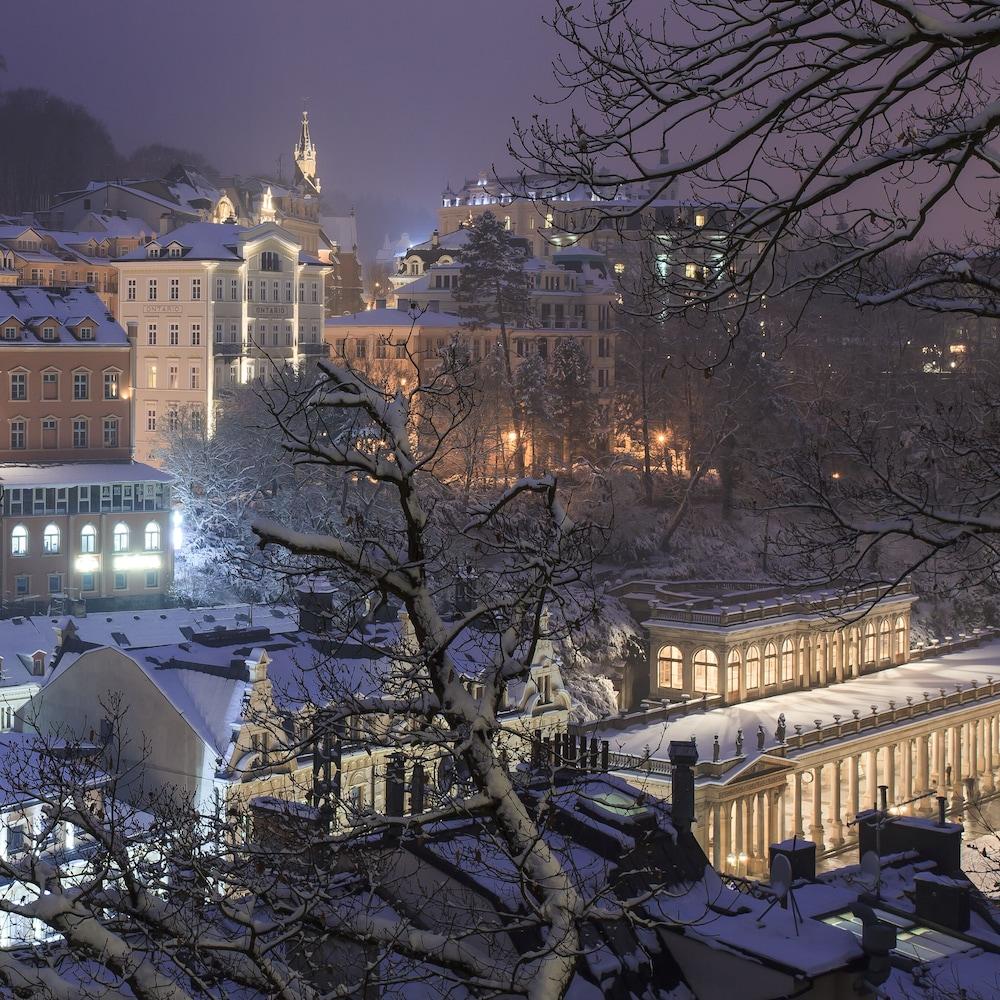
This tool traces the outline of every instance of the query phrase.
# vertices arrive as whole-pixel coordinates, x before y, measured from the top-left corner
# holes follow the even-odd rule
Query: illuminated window
[[[873,622],[869,622],[865,624],[864,633],[862,655],[862,662],[868,664],[876,662],[876,628]]]
[[[97,538],[97,532],[93,525],[88,524],[81,529],[80,544],[80,552],[86,554],[92,554],[96,552]]]
[[[48,524],[43,531],[43,553],[48,555],[57,554],[60,552],[61,533],[59,527],[54,524]]]
[[[28,555],[28,530],[22,525],[16,525],[11,532],[11,555],[20,557]]]
[[[549,229],[553,227],[553,213],[547,212],[545,219],[545,228]]]
[[[614,264],[614,270],[616,274],[623,274],[625,271],[625,267],[624,263],[619,262]]]
[[[694,691],[701,693],[717,693],[719,689],[719,681],[718,658],[715,652],[707,648],[702,648],[695,653],[693,662],[694,666]]]
[[[765,647],[764,654],[764,686],[777,684],[777,669],[778,657],[777,648],[773,642],[768,642]]]
[[[156,521],[147,523],[144,532],[144,547],[146,551],[159,551],[161,547],[161,527]]]
[[[706,216],[704,212],[699,212],[695,214],[694,219],[695,226],[699,228],[704,227],[706,223]]]
[[[888,618],[884,618],[880,623],[879,628],[879,658],[882,660],[889,659],[891,655],[891,646],[892,642],[891,631],[891,627]]]
[[[794,647],[791,640],[787,639],[782,643],[781,652],[781,676],[782,682],[787,682],[794,679]]]
[[[746,654],[745,677],[745,682],[747,690],[752,690],[757,689],[760,685],[760,671],[761,665],[760,650],[757,645],[751,645],[747,650]]]
[[[122,522],[118,522],[114,527],[113,534],[113,551],[117,553],[127,552],[129,548],[129,544],[130,534],[128,525]]]
[[[729,652],[727,660],[727,693],[739,692],[740,680],[740,673],[741,659],[739,651],[734,649]]]
[[[670,645],[661,648],[658,655],[658,683],[660,687],[679,689],[683,686],[683,655],[678,647]]]

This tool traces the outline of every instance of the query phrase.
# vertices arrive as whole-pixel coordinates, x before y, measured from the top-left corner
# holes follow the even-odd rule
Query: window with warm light
[[[96,529],[93,525],[87,524],[81,529],[80,542],[80,552],[84,554],[94,554],[97,550],[97,534]]]
[[[657,664],[658,672],[658,683],[660,687],[679,689],[683,686],[683,656],[679,648],[671,645],[660,648]]]
[[[12,556],[22,557],[28,555],[28,542],[29,538],[27,528],[22,525],[16,525],[11,532],[11,552]]]
[[[693,662],[694,668],[694,690],[699,693],[717,693],[719,689],[718,657],[712,649],[702,648],[695,653]]]

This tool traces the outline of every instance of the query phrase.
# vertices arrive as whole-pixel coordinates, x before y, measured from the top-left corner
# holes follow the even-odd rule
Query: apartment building
[[[15,610],[38,611],[80,598],[104,607],[160,604],[171,583],[169,476],[148,466],[132,462],[131,351],[125,332],[113,319],[96,293],[86,289],[61,290],[30,287],[0,288],[0,398],[3,402],[0,450],[0,615]]]
[[[615,291],[607,256],[579,245],[564,247],[548,258],[526,257],[524,265],[528,281],[531,310],[531,322],[508,332],[513,369],[529,356],[538,355],[544,359],[553,358],[558,341],[569,336],[578,341],[590,361],[593,389],[603,396],[615,383]],[[468,229],[462,228],[453,233],[433,234],[430,240],[409,249],[400,262],[400,272],[393,280],[397,312],[422,314],[419,323],[436,314],[458,315],[460,309],[455,299],[462,267],[458,256],[468,237]],[[341,343],[345,338],[356,343],[370,323],[363,314],[328,323],[327,330],[335,356],[342,350],[357,361],[359,347]],[[485,330],[471,330],[456,321],[455,332],[467,344],[474,359],[486,350],[484,341],[496,338]],[[367,349],[379,350],[377,333]],[[526,255],[530,250],[530,241],[523,240]]]
[[[278,368],[298,366],[323,354],[324,279],[329,267],[305,251],[287,230],[271,222],[247,228],[231,223],[194,223],[183,226],[118,260],[122,292],[118,314],[134,350],[136,433],[136,458],[154,463],[168,436],[184,423],[209,435],[213,432],[215,407],[231,387],[258,379],[267,381]]]
[[[38,286],[63,289],[88,288],[97,293],[106,307],[113,313],[117,305],[117,272],[113,262],[114,258],[129,252],[152,237],[154,231],[137,219],[105,218],[91,215],[81,221],[89,228],[73,231],[52,230],[18,223],[0,224],[0,286]]]

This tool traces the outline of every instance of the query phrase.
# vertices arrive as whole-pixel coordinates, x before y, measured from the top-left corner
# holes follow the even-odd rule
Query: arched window
[[[777,684],[777,667],[778,657],[777,648],[773,642],[768,642],[765,647],[764,654],[764,686]]]
[[[884,618],[880,621],[879,628],[879,660],[888,660],[891,656],[891,626],[888,618]]]
[[[760,649],[758,645],[751,645],[747,650],[746,654],[745,677],[746,690],[754,690],[760,687],[760,670],[761,666]]]
[[[16,525],[11,532],[11,552],[12,556],[26,556],[28,553],[28,530],[22,525]]]
[[[789,638],[783,641],[781,648],[781,678],[782,682],[788,682],[794,680],[794,647],[793,643]]]
[[[61,533],[59,527],[53,523],[49,523],[44,529],[43,534],[43,554],[58,554],[60,550]]]
[[[145,526],[144,535],[144,547],[146,551],[159,551],[161,548],[161,528],[158,522],[152,521]]]
[[[91,554],[96,552],[97,540],[97,533],[95,528],[92,524],[87,524],[81,529],[80,546],[81,553],[86,553]]]
[[[698,692],[717,693],[719,689],[718,660],[716,653],[709,648],[702,648],[695,653],[693,662],[694,668],[694,690]]]
[[[895,621],[895,656],[904,656],[906,652],[906,621],[904,615],[898,615]]]
[[[117,553],[127,552],[129,548],[129,544],[130,534],[128,525],[122,522],[118,522],[114,527],[113,534],[113,551]]]
[[[658,685],[663,688],[681,689],[683,685],[683,656],[681,651],[678,647],[672,645],[661,647],[658,656]]]
[[[741,658],[739,650],[734,649],[729,652],[727,659],[727,694],[739,693],[740,685],[740,678]]]
[[[871,664],[876,662],[876,628],[874,623],[870,621],[864,625],[864,634],[862,652],[862,664]]]

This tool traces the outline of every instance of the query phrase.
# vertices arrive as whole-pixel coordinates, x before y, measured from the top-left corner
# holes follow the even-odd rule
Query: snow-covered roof
[[[340,251],[349,252],[358,245],[357,226],[356,217],[353,213],[346,216],[321,216],[319,221],[322,229],[330,240],[337,244]]]
[[[238,261],[242,259],[237,249],[242,235],[249,230],[236,224],[229,223],[193,222],[181,226],[173,230],[160,241],[164,247],[174,242],[185,248],[184,260],[221,260]],[[174,258],[162,256],[150,259],[147,247],[138,247],[119,258],[120,261],[146,260],[161,260],[169,262]]]
[[[437,248],[456,250],[463,248],[469,242],[471,231],[468,227],[463,227],[438,236]],[[433,237],[423,242],[409,247],[404,257],[411,251],[423,251],[435,249]]]
[[[957,682],[967,687],[972,680],[985,685],[987,677],[1000,678],[1000,639],[966,650],[904,664],[827,687],[796,691],[663,721],[640,722],[624,730],[609,726],[599,727],[596,737],[608,739],[613,750],[636,755],[650,754],[653,758],[666,759],[670,740],[688,740],[694,735],[702,759],[710,756],[714,737],[718,734],[723,761],[734,757],[737,731],[743,729],[745,761],[750,762],[757,754],[755,733],[761,724],[767,735],[766,748],[773,748],[778,715],[784,714],[789,734],[797,723],[807,729],[814,729],[814,720],[819,719],[826,725],[832,724],[834,713],[850,720],[854,708],[869,715],[873,703],[886,710],[890,699],[902,706],[909,695],[917,705],[923,703],[923,691],[936,694],[941,686],[953,689]]]
[[[81,288],[57,290],[33,286],[0,288],[0,318],[16,317],[27,329],[25,333],[28,343],[67,346],[83,349],[113,345],[128,346],[128,340],[125,331],[112,317],[98,295],[89,289]],[[92,339],[82,340],[57,328],[55,340],[42,340],[35,326],[40,320],[53,319],[63,326],[80,317],[91,317],[95,322]],[[25,343],[24,339],[11,341],[0,340],[0,350],[23,347]]]
[[[59,487],[69,487],[83,484],[96,485],[121,482],[168,483],[175,478],[170,474],[146,464],[132,461],[114,462],[79,462],[24,464],[0,463],[0,484],[7,488],[28,486]]]

